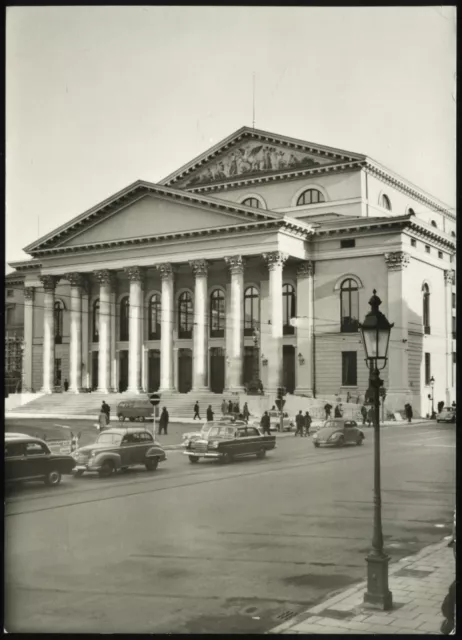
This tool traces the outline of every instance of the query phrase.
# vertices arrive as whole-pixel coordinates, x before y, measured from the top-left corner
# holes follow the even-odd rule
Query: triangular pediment
[[[324,167],[329,165],[362,160],[365,156],[326,147],[244,127],[240,130],[163,180],[162,184],[173,186],[183,189],[191,189],[204,185],[223,183],[231,181],[251,179],[260,175],[277,174]]]
[[[180,236],[187,234],[224,230],[254,223],[279,220],[281,215],[263,210],[250,208],[207,196],[199,196],[164,187],[151,183],[139,181],[126,189],[34,243],[25,248],[28,253],[38,254],[44,251],[96,245],[111,243],[123,243],[139,239]]]

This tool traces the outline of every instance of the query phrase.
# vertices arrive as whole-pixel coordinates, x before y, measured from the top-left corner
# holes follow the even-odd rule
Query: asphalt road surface
[[[60,486],[50,490],[40,483],[23,485],[7,495],[5,507],[5,625],[7,632],[76,633],[262,633],[323,599],[328,594],[364,579],[372,532],[373,437],[368,429],[364,446],[339,449],[315,449],[309,438],[280,437],[277,449],[262,460],[246,459],[224,466],[208,460],[193,466],[180,451],[169,452],[168,459],[154,474],[140,468],[104,480],[96,477],[65,478]],[[384,428],[382,435],[383,528],[386,548],[392,562],[450,534],[455,500],[455,425],[427,425]]]

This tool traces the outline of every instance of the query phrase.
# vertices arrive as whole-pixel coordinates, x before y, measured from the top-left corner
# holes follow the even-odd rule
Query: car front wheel
[[[110,460],[106,460],[103,464],[99,472],[99,476],[102,477],[107,477],[111,476],[114,470],[114,463]]]
[[[266,449],[262,448],[257,452],[256,457],[259,459],[263,459],[266,455]]]
[[[345,442],[344,437],[342,436],[340,436],[337,441],[336,444],[338,447],[343,447]]]
[[[80,469],[75,472],[76,477],[81,477],[83,475],[84,471],[85,470]]]
[[[197,463],[199,462],[199,458],[195,456],[190,455],[189,458],[189,460],[192,464]]]
[[[125,419],[123,415],[119,414],[118,417],[118,418],[120,422],[124,422]]]
[[[154,458],[147,460],[145,464],[147,470],[150,471],[155,471],[157,468],[158,464],[158,460],[157,458]]]
[[[361,446],[363,443],[364,438],[362,437],[364,436],[360,435],[357,440],[356,444],[358,445],[356,446]]]
[[[317,448],[319,448],[319,446],[320,446],[318,442],[314,442],[314,446]]]
[[[58,470],[54,469],[50,471],[49,471],[45,479],[45,484],[49,486],[57,486],[61,481],[61,474]]]

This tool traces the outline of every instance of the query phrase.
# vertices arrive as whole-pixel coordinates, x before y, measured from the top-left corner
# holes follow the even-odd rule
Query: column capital
[[[314,262],[310,260],[300,263],[297,269],[297,277],[312,277],[314,274]]]
[[[455,280],[455,274],[454,270],[444,270],[444,276],[445,284],[449,285],[453,285]]]
[[[55,289],[57,284],[60,278],[57,276],[53,276],[48,275],[44,276],[41,276],[40,279],[41,282],[45,291],[48,292],[54,292]]]
[[[109,285],[114,286],[115,282],[115,277],[114,273],[106,269],[102,270],[97,270],[92,273],[101,285]]]
[[[156,265],[156,269],[159,271],[161,279],[163,280],[167,280],[173,277],[174,273],[174,268],[172,264],[170,263],[161,263],[163,264]]]
[[[128,267],[124,269],[125,273],[127,273],[129,281],[132,282],[143,282],[144,280],[144,270],[141,268],[137,266],[132,266],[134,267]]]
[[[24,290],[24,298],[27,300],[33,300],[34,298],[35,292],[35,288],[33,287],[25,287]]]
[[[262,255],[270,271],[274,270],[277,267],[283,267],[284,263],[288,258],[288,254],[283,253],[279,251],[273,251],[275,252],[263,253]]]
[[[189,262],[190,265],[196,278],[199,277],[203,277],[207,276],[208,270],[208,264],[206,260],[201,259],[199,260],[194,260]]]
[[[390,271],[398,271],[403,269],[408,266],[410,260],[410,256],[406,253],[401,251],[384,254],[385,260],[387,267]]]
[[[245,263],[245,259],[239,255],[229,256],[224,258],[225,261],[232,274],[239,274],[244,272]]]
[[[72,287],[76,287],[85,288],[86,286],[86,280],[82,273],[76,272],[71,272],[73,273],[68,273],[64,274],[64,278],[70,283]]]

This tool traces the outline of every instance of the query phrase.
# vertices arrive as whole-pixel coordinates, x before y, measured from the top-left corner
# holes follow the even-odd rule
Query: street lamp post
[[[431,419],[435,419],[434,402],[434,390],[435,380],[433,376],[432,375],[430,379],[431,393]]]
[[[388,568],[389,558],[384,552],[381,511],[381,478],[380,445],[380,389],[384,382],[380,379],[379,370],[386,366],[390,333],[393,326],[379,309],[381,302],[374,288],[373,295],[369,302],[371,309],[365,318],[364,323],[359,325],[367,363],[370,373],[370,385],[369,394],[373,398],[374,416],[374,514],[372,547],[366,559],[367,563],[367,589],[364,595],[364,602],[379,609],[388,610],[392,608],[392,594],[388,587]]]

